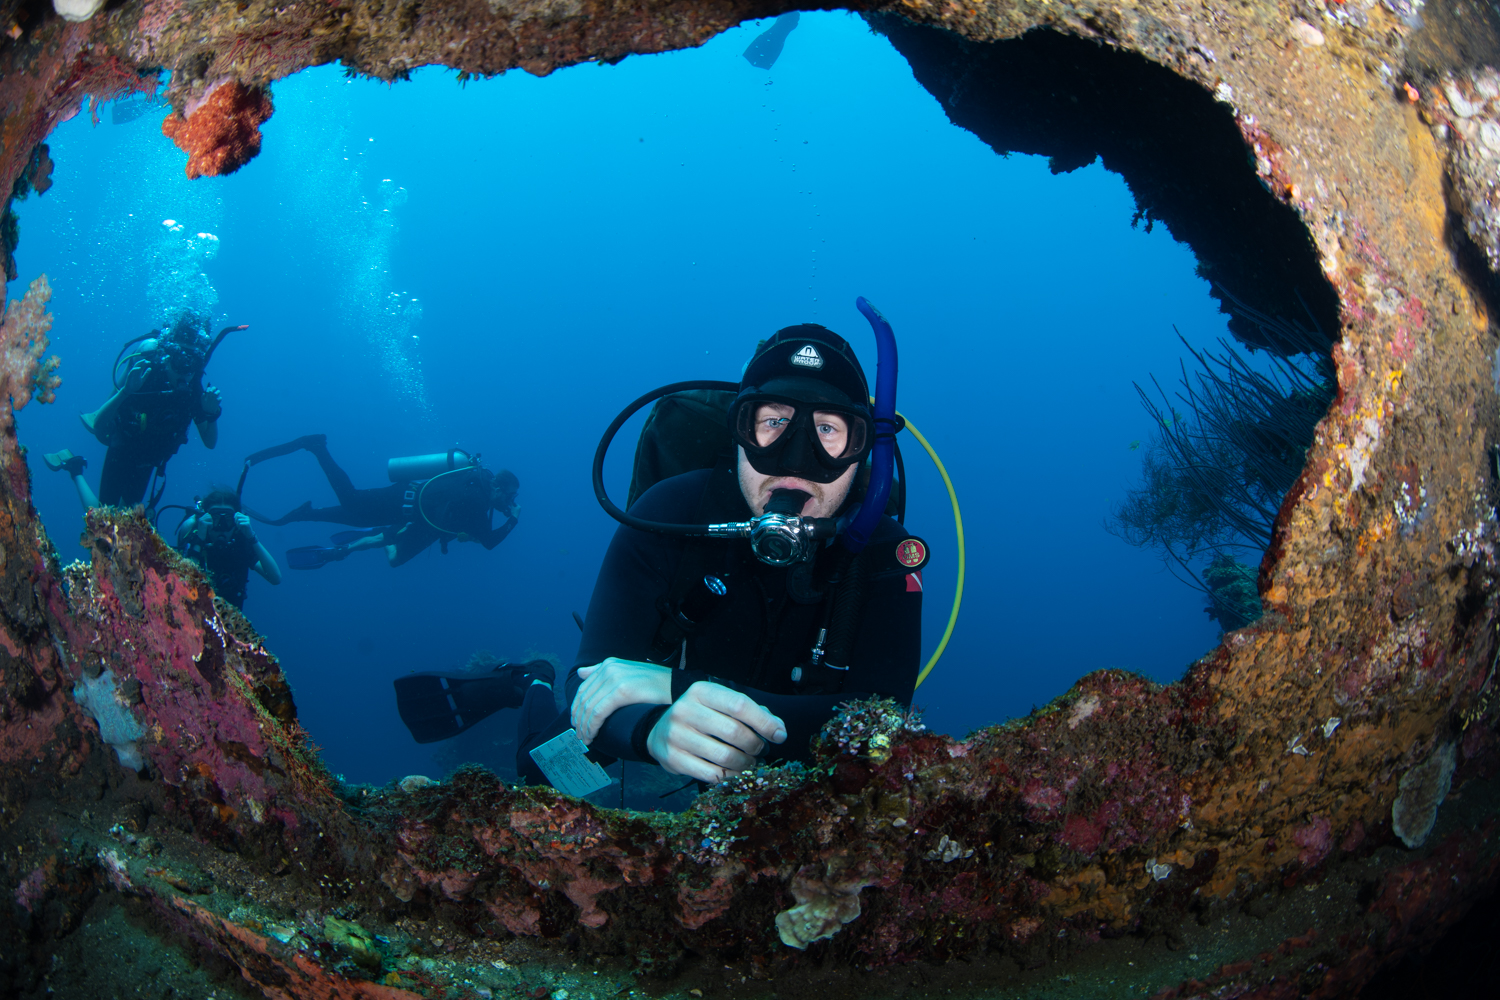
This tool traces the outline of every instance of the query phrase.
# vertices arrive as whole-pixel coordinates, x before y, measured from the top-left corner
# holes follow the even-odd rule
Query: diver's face
[[[796,411],[790,405],[768,402],[759,406],[756,413],[755,428],[756,440],[760,447],[768,447],[775,442],[786,429]],[[849,432],[847,418],[834,411],[813,411],[814,426],[821,444],[830,456],[842,455],[848,442]]]
[[[851,464],[839,478],[828,484],[818,483],[797,477],[764,475],[756,471],[747,459],[744,449],[740,447],[738,451],[738,477],[743,496],[755,515],[763,514],[773,490],[780,489],[802,490],[811,496],[800,512],[803,517],[831,517],[844,502],[850,491],[858,463]]]

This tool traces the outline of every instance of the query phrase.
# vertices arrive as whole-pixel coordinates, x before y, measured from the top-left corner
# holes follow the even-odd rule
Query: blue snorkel
[[[891,326],[878,309],[861,296],[856,299],[856,306],[869,322],[877,342],[877,374],[873,415],[876,435],[871,457],[871,474],[865,497],[858,511],[842,535],[842,545],[854,554],[860,552],[868,542],[885,510],[892,482],[895,450],[895,436],[901,426],[896,416],[896,394],[898,367],[897,346]]]

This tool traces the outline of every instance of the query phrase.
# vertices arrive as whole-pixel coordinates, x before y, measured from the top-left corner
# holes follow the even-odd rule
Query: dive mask
[[[211,530],[216,534],[222,536],[232,535],[237,530],[237,525],[234,508],[227,506],[215,506],[209,508],[205,511],[211,522]]]
[[[839,402],[807,399],[778,392],[766,392],[752,386],[741,392],[730,408],[728,419],[730,434],[743,449],[750,465],[762,475],[792,477],[822,484],[834,483],[851,466],[868,456],[874,441],[868,409]]]

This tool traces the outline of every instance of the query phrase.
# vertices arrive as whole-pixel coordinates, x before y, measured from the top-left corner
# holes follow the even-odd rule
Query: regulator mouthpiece
[[[777,489],[772,492],[764,513],[752,519],[749,534],[752,551],[760,561],[772,566],[783,567],[815,558],[822,538],[829,537],[837,528],[833,519],[801,517],[800,512],[811,496],[803,490]]]

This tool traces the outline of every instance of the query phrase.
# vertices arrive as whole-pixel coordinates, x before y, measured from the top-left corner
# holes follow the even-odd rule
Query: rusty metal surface
[[[608,957],[658,972],[775,979],[776,988],[892,990],[890,981],[828,980],[820,961],[840,970],[977,958],[971,977],[1050,995],[1108,996],[1140,957],[1165,995],[1342,996],[1441,929],[1496,883],[1493,672],[1496,658],[1493,277],[1500,85],[1471,46],[1452,61],[1404,3],[945,3],[908,0],[886,11],[953,31],[974,48],[1042,26],[1146,59],[1211,92],[1232,117],[1258,178],[1305,225],[1319,268],[1337,297],[1339,393],[1286,504],[1260,578],[1266,618],[1229,636],[1179,683],[1165,688],[1109,672],[1090,676],[1040,714],[959,742],[918,731],[899,715],[864,705],[839,720],[814,771],[752,775],[705,796],[681,819],[614,813],[544,792],[509,790],[475,771],[414,791],[337,788],[300,732],[273,657],[136,518],[92,517],[93,563],[61,570],[30,506],[26,468],[8,426],[0,486],[0,699],[0,846],[19,914],[3,932],[38,958],[60,929],[39,916],[112,890],[153,902],[162,920],[232,962],[269,996],[433,996],[486,968],[496,990],[590,989],[583,974],[541,970],[557,953]],[[693,45],[741,19],[780,12],[787,4],[679,3],[128,3],[73,26],[38,16],[0,51],[0,174],[11,184],[49,129],[94,95],[152,86],[155,66],[173,70],[172,102],[189,122],[212,87],[229,79],[246,90],[332,58],[385,80],[430,62],[482,74]],[[107,670],[124,726],[141,730],[122,756],[86,708]],[[1195,960],[1123,950],[1125,941],[1192,946]],[[1300,899],[1310,885],[1337,910],[1318,919]],[[145,779],[119,766],[132,752],[147,762]]]

